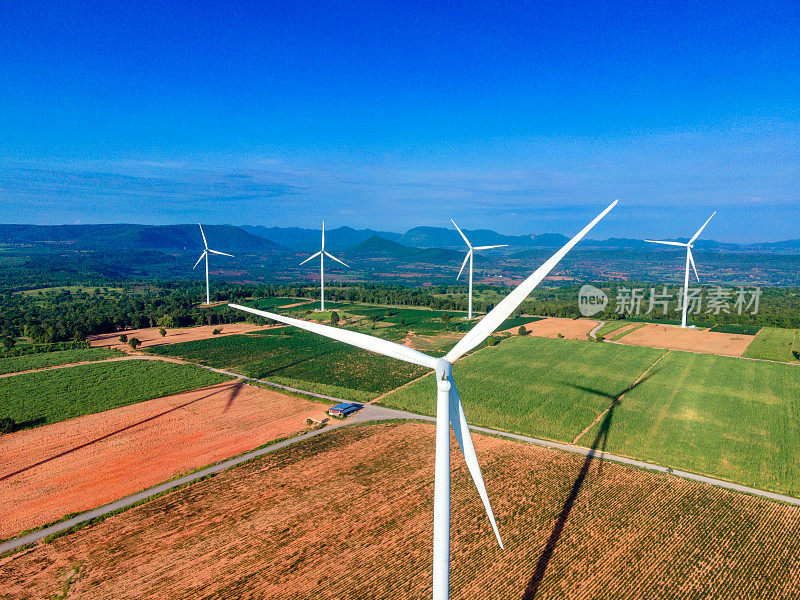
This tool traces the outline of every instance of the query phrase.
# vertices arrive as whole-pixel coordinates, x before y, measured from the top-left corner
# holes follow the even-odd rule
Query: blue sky
[[[571,232],[617,196],[622,202],[597,236],[678,236],[690,234],[715,208],[719,214],[707,236],[730,242],[800,238],[800,6],[795,3],[651,3],[530,3],[504,6],[439,3],[180,3],[136,4],[8,1],[0,9],[0,221],[36,223],[185,222],[315,226],[323,216],[329,224],[402,231],[416,225],[446,225],[453,216],[468,228],[488,227],[507,233]]]

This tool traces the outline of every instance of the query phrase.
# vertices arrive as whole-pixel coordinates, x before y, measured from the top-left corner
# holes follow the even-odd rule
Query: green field
[[[196,367],[159,361],[133,360],[108,363],[100,363],[19,375],[0,379],[0,418],[10,417],[22,428],[48,424],[87,414],[93,413],[219,383],[230,378]]]
[[[761,330],[753,341],[749,345],[744,353],[744,357],[763,359],[786,362],[795,362],[798,360],[793,354],[793,350],[796,351],[800,350],[800,342],[796,342],[797,330],[770,327],[766,327]]]
[[[264,379],[351,400],[366,401],[395,388],[425,373],[427,369],[371,353],[294,328],[286,328],[287,335],[236,335],[148,348],[151,352],[166,356],[174,356],[213,367],[232,370],[254,378]]]
[[[482,350],[457,362],[454,367],[454,373],[468,420],[474,424],[563,441],[571,441],[603,411],[655,361],[664,354],[663,350],[579,341],[526,337],[511,337],[495,347]],[[430,415],[435,414],[435,388],[431,377],[427,377],[387,396],[382,403],[392,407]]]
[[[800,367],[693,353],[671,352],[651,372],[645,381],[625,395],[609,420],[607,449],[612,452],[682,469],[711,475],[759,488],[800,496],[800,447],[797,443],[800,432]],[[596,428],[581,439],[581,445],[589,445],[596,436]]]
[[[111,358],[125,355],[121,352],[113,349],[99,348],[83,348],[34,354],[5,358],[0,358],[0,374],[14,373],[27,370],[38,369],[58,365]]]

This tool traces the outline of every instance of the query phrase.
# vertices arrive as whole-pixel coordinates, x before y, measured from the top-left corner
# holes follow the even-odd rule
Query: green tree
[[[163,337],[165,337],[167,333],[166,329],[163,327],[162,326],[159,330],[160,335]]]
[[[521,325],[518,329],[518,334],[522,336],[527,335],[528,332],[527,331],[524,325]]]
[[[141,341],[137,338],[136,337],[132,337],[128,342],[131,348],[135,350],[141,345]]]
[[[339,316],[337,312],[333,311],[331,314],[331,324],[334,326],[338,325],[339,321]]]
[[[128,338],[126,334],[122,334],[119,338],[120,342],[125,343],[128,341]]]

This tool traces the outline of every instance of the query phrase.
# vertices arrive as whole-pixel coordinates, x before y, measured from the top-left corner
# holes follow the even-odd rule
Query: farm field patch
[[[0,358],[0,375],[50,367],[88,361],[100,360],[122,356],[121,352],[106,348],[81,348],[77,349],[31,354],[5,358]]]
[[[626,321],[616,320],[608,321],[598,330],[597,335],[598,337],[602,336],[606,336],[615,331],[629,324],[630,323]]]
[[[537,337],[556,338],[560,335],[567,339],[582,340],[586,340],[589,332],[598,325],[598,322],[584,319],[569,319],[563,318],[550,317],[542,319],[534,320],[534,322],[528,322],[525,327],[529,334]],[[517,329],[510,329],[510,333],[517,333]]]
[[[745,357],[764,359],[785,362],[795,362],[799,359],[793,354],[793,350],[800,352],[800,343],[797,339],[797,331],[793,329],[787,329],[771,327],[765,327],[757,334],[744,353]]]
[[[151,348],[151,351],[162,356],[172,356],[218,368],[229,369],[251,377],[270,380],[317,392],[326,393],[349,400],[366,401],[406,383],[426,372],[425,368],[398,361],[356,348],[295,328],[284,328],[285,333],[277,335],[245,335],[224,337]]]
[[[647,323],[642,326],[638,324],[631,329],[620,339],[620,343],[634,345],[713,354],[728,356],[741,356],[753,340],[754,336],[736,333],[726,333],[697,329],[685,329],[678,327]]]
[[[800,449],[797,444],[800,430],[800,369],[794,366],[702,354],[672,352],[655,366],[644,381],[626,394],[614,411],[607,437],[607,451],[724,479],[758,488],[800,497]],[[598,425],[579,441],[584,445],[597,431]]]
[[[140,402],[162,396],[207,386],[225,381],[228,377],[193,366],[153,360],[126,360],[82,365],[66,368],[28,373],[0,379],[0,417],[10,417],[22,428],[51,424],[68,419]]]
[[[205,597],[334,599],[339,598],[422,599],[430,597],[431,519],[433,480],[433,425],[404,423],[340,429],[278,451],[26,551],[0,559],[0,593],[22,600],[54,597],[66,588],[70,598],[190,598]],[[475,435],[475,444],[506,550],[499,549],[462,459],[454,459],[451,598],[509,598],[574,599],[778,598],[797,596],[800,578],[800,509],[673,477],[496,438]]]
[[[5,436],[2,440],[4,458],[0,470],[0,539],[59,519],[66,514],[91,509],[169,479],[182,473],[249,450],[267,442],[303,431],[308,417],[324,418],[324,406],[238,382],[227,382],[213,386],[160,398]]]
[[[184,342],[263,330],[265,326],[246,323],[236,323],[232,324],[208,325],[194,327],[167,329],[166,336],[161,337],[159,327],[122,331],[88,337],[93,347],[115,348],[129,353],[130,347],[127,342],[121,342],[119,338],[124,334],[130,339],[135,337],[142,342],[141,348],[179,343]],[[221,333],[217,335],[212,334],[215,329],[219,329]]]
[[[627,347],[602,343],[514,336],[493,347],[479,351],[458,361],[453,368],[467,419],[473,424],[563,441],[571,441],[601,413],[665,352],[657,349]],[[431,375],[386,396],[381,403],[392,407],[429,415],[435,414],[435,387]]]

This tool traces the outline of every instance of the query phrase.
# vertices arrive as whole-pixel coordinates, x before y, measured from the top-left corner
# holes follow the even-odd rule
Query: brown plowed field
[[[434,426],[406,423],[346,428],[324,434],[166,495],[84,529],[0,561],[0,591],[19,599],[46,598],[68,587],[67,598],[193,598],[430,599]],[[476,436],[476,447],[506,548],[500,551],[454,443],[451,597],[462,599],[571,599],[796,598],[800,592],[800,509],[672,477],[500,439]]]
[[[696,329],[684,329],[679,327],[647,324],[631,332],[617,340],[621,343],[635,345],[729,356],[741,356],[747,347],[755,337],[751,335],[722,333]],[[612,338],[622,330],[610,334]]]
[[[559,333],[563,335],[566,339],[573,339],[586,340],[588,333],[600,322],[582,319],[550,318],[546,318],[524,325],[529,334],[538,337],[557,338]],[[515,335],[519,328],[518,326],[507,331]]]
[[[0,440],[0,539],[57,520],[66,514],[87,510],[162,482],[188,470],[209,464],[305,429],[307,417],[324,417],[324,406],[237,382],[222,384],[122,407],[4,436]]]
[[[142,342],[141,347],[192,341],[216,337],[212,333],[214,329],[221,329],[221,335],[239,334],[266,329],[268,327],[244,323],[236,324],[213,325],[184,328],[167,329],[167,334],[163,337],[159,334],[159,327],[121,331],[88,337],[92,347],[105,347],[114,348],[124,351],[130,351],[131,349],[127,342],[123,343],[119,339],[124,333],[129,338],[136,337]]]

